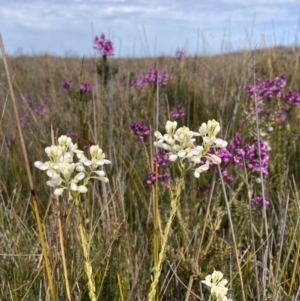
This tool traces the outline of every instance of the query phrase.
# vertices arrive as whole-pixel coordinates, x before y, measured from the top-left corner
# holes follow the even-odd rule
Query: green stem
[[[158,177],[155,182],[153,198],[153,212],[154,226],[153,241],[154,261],[154,266],[157,266],[159,261],[159,234],[158,236],[159,228],[159,220],[158,201]],[[159,301],[159,297],[158,290],[157,290],[155,298],[155,301]],[[155,164],[156,172],[156,176],[158,173],[158,166],[159,165]]]
[[[32,190],[31,193],[32,201],[35,215],[37,224],[40,241],[42,249],[43,256],[45,264],[46,272],[49,283],[51,297],[53,301],[57,301],[56,297],[55,288],[53,282],[51,270],[45,243],[44,237],[42,224],[41,224],[39,211],[36,196],[34,190]]]
[[[172,194],[171,207],[169,219],[167,223],[163,233],[161,249],[160,251],[157,265],[155,267],[154,274],[147,300],[149,301],[153,301],[156,295],[157,288],[160,275],[161,275],[162,265],[163,262],[165,258],[166,252],[166,248],[170,230],[173,220],[176,215],[179,206],[179,202],[182,189],[184,181],[184,174],[182,171],[181,176],[179,182],[175,188],[174,192]]]
[[[82,247],[85,260],[85,271],[88,278],[88,282],[89,296],[91,301],[96,301],[95,288],[95,284],[92,273],[92,267],[91,263],[89,259],[88,245],[85,230],[82,223],[82,220],[80,208],[80,200],[79,195],[76,195],[74,199],[76,209],[77,221],[81,242]]]
[[[58,209],[58,216],[57,218],[59,235],[59,239],[61,251],[62,259],[63,270],[65,279],[66,289],[67,297],[68,301],[71,301],[71,296],[68,278],[68,275],[66,261],[63,239],[63,234],[61,217],[60,216],[61,212],[60,207],[59,197],[57,195],[56,201],[56,205]]]

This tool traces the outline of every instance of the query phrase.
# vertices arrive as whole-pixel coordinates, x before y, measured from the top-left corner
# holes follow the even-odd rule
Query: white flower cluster
[[[214,271],[212,274],[205,277],[205,280],[200,281],[212,289],[210,290],[211,296],[210,300],[211,299],[218,301],[229,301],[232,299],[227,298],[226,294],[227,296],[228,289],[225,285],[229,282],[225,279],[222,279],[224,274],[218,271]]]
[[[202,123],[198,132],[194,132],[186,127],[181,127],[176,130],[177,126],[177,122],[167,121],[165,128],[167,133],[163,135],[157,130],[154,134],[157,140],[154,144],[154,146],[166,150],[169,155],[169,161],[176,161],[178,158],[182,163],[185,159],[194,167],[202,162],[202,165],[195,168],[194,175],[197,179],[202,172],[209,169],[209,163],[220,164],[221,160],[218,156],[208,153],[211,148],[223,148],[227,146],[227,142],[215,136],[220,132],[220,123],[214,120],[209,120],[208,123]],[[203,141],[201,145],[196,145],[196,136],[201,136]],[[206,161],[203,163],[203,159]]]
[[[45,148],[45,151],[50,160],[44,163],[40,161],[36,161],[34,164],[37,168],[45,171],[50,179],[46,184],[51,187],[55,188],[54,193],[56,196],[61,195],[65,189],[71,193],[87,193],[87,185],[90,179],[94,178],[103,182],[108,182],[105,172],[102,170],[98,170],[98,167],[107,164],[111,163],[109,160],[105,159],[105,155],[102,150],[97,144],[90,147],[90,153],[91,159],[86,158],[83,152],[77,148],[77,144],[73,144],[71,138],[64,135],[58,138],[58,145],[53,145]],[[74,153],[77,157],[79,162],[73,163]]]

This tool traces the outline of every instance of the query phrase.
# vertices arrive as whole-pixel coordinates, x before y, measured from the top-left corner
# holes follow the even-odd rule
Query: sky
[[[0,0],[0,29],[6,52],[11,55],[24,54],[30,55],[47,53],[62,56],[94,56],[93,38],[102,34],[111,39],[114,45],[116,57],[135,57],[169,55],[173,56],[178,48],[183,49],[188,55],[203,54],[212,55],[220,53],[281,45],[295,46],[300,44],[300,0],[166,0],[112,0],[108,1],[94,0],[30,0]]]

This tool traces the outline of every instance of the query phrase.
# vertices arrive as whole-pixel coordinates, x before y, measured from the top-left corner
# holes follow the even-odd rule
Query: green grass
[[[153,132],[157,127],[162,133],[166,121],[170,119],[170,110],[176,106],[184,106],[187,114],[177,122],[196,131],[203,122],[213,118],[220,122],[222,130],[221,136],[228,141],[238,132],[250,140],[248,128],[241,125],[240,119],[250,100],[246,92],[247,84],[253,84],[253,76],[264,79],[285,73],[287,77],[286,90],[300,89],[299,51],[280,47],[209,57],[187,57],[180,61],[172,57],[108,59],[118,68],[118,73],[105,86],[96,71],[96,58],[62,58],[47,56],[30,56],[8,57],[8,63],[20,117],[27,115],[29,124],[22,128],[33,178],[57,300],[67,300],[57,222],[58,211],[52,192],[46,184],[47,176],[32,164],[38,160],[46,162],[45,147],[51,145],[51,124],[56,138],[70,132],[85,137],[101,146],[112,163],[106,169],[110,182],[105,186],[95,182],[81,201],[81,210],[90,246],[89,255],[93,269],[98,300],[145,300],[150,288],[154,265],[153,228],[154,218],[153,212],[154,190],[145,184],[154,153]],[[300,205],[299,196],[300,174],[300,148],[299,137],[300,111],[297,105],[284,124],[277,125],[270,141],[272,146],[269,156],[269,175],[266,179],[264,189],[270,202],[264,219],[263,208],[249,205],[249,195],[256,194],[261,187],[254,183],[250,174],[241,169],[232,169],[236,182],[225,185],[238,252],[246,300],[265,301],[299,300]],[[159,284],[159,300],[185,300],[191,275],[193,279],[189,300],[208,299],[207,289],[199,283],[214,270],[222,271],[229,282],[229,293],[234,300],[243,300],[228,212],[217,169],[212,168],[196,180],[191,172],[186,175],[178,212],[172,224]],[[50,300],[50,293],[35,216],[30,197],[30,189],[2,59],[0,65],[0,103],[1,113],[0,142],[0,300]],[[60,211],[64,233],[64,248],[72,300],[89,300],[83,253],[77,228],[75,207],[73,203],[62,199]],[[158,90],[154,88],[132,89],[130,83],[132,75],[141,76],[155,64],[159,70],[167,70],[169,75],[167,86]],[[169,217],[171,188],[180,174],[176,167],[171,167],[171,182],[158,182],[158,204],[161,227],[164,228]],[[142,120],[153,129],[144,146],[128,127],[132,120]],[[93,92],[91,96],[81,100],[78,92],[82,81],[90,82]],[[48,114],[42,116],[35,113],[33,108],[43,104],[44,96],[51,97],[52,102],[47,104]],[[72,94],[62,90],[62,81],[68,78],[73,80]],[[212,185],[211,193],[199,193],[196,188],[201,184]],[[25,98],[28,94],[32,96],[34,104],[28,105]],[[158,108],[158,125],[155,117]],[[84,147],[79,139],[79,146]]]

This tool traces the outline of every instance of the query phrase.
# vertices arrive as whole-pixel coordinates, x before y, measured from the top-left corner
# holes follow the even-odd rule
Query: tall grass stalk
[[[183,167],[181,170],[181,175],[172,192],[171,197],[170,211],[170,215],[164,230],[163,233],[160,252],[159,253],[158,263],[154,268],[154,273],[147,300],[151,301],[155,300],[159,278],[161,274],[162,266],[165,258],[168,239],[174,217],[176,216],[179,205],[180,198],[182,189],[184,183],[184,179],[185,171]]]
[[[214,176],[212,182],[212,186],[210,192],[209,200],[207,206],[206,214],[205,214],[203,226],[201,225],[203,227],[202,230],[200,240],[195,252],[193,263],[193,268],[192,266],[193,273],[198,273],[198,263],[200,254],[202,247],[202,245],[206,231],[206,230],[208,223],[210,212],[210,208],[212,200],[213,192],[214,192],[215,180],[216,173],[214,171]],[[192,274],[189,279],[186,296],[185,297],[185,301],[188,301],[191,293],[192,293],[192,287],[194,280],[194,275]],[[199,229],[199,226],[197,226],[197,233]]]
[[[155,268],[158,265],[159,261],[159,230],[160,220],[158,206],[158,178],[157,178],[153,187],[152,191],[154,192],[153,195],[153,246],[153,260]],[[157,287],[155,299],[157,301],[159,300],[159,290]],[[156,176],[158,173],[158,166],[156,162],[155,167]]]
[[[16,120],[19,137],[21,142],[21,146],[26,168],[27,176],[31,191],[31,198],[34,210],[36,220],[38,229],[39,237],[42,249],[45,264],[46,272],[49,284],[52,301],[56,301],[56,295],[52,277],[51,270],[47,253],[44,237],[43,228],[41,222],[37,199],[34,189],[32,177],[28,159],[27,152],[23,136],[22,129],[18,112],[10,75],[6,58],[5,50],[1,34],[0,35],[0,47],[4,64],[6,75],[13,104],[14,112]]]
[[[233,244],[236,260],[238,272],[240,280],[242,295],[243,301],[247,301],[245,293],[244,282],[239,258],[239,254],[237,245],[236,240],[234,229],[231,214],[230,205],[228,201],[225,185],[220,166],[218,164],[217,166],[218,170],[221,181],[221,183],[223,194],[225,201],[227,212],[232,238]]]
[[[62,225],[61,216],[60,203],[58,195],[56,198],[56,206],[58,211],[57,214],[57,219],[59,234],[59,240],[62,258],[63,271],[65,280],[66,291],[68,300],[71,301],[71,297],[70,288],[69,284],[67,267],[66,260],[64,244],[64,239]]]
[[[96,298],[95,290],[96,292],[95,285],[95,280],[94,282],[92,267],[91,262],[89,256],[89,249],[86,234],[85,229],[83,225],[82,220],[80,205],[80,198],[78,194],[74,196],[74,201],[76,209],[77,223],[78,228],[81,241],[81,244],[85,261],[85,271],[88,278],[88,284],[89,296],[91,301],[95,301],[100,300]]]

